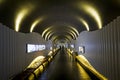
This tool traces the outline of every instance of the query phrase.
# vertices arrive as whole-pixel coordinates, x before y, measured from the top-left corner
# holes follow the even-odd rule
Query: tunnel
[[[120,80],[120,1],[118,0],[60,0],[16,0],[18,1],[12,0],[0,0],[0,80]]]

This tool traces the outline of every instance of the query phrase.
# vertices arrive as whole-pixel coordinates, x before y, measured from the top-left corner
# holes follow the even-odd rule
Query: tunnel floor
[[[85,74],[83,74],[83,70],[80,70],[80,68],[78,68],[78,66],[76,62],[73,58],[74,57],[69,56],[65,49],[61,49],[57,54],[54,59],[50,64],[43,74],[42,74],[38,80],[92,80],[87,78],[87,76],[85,79]]]

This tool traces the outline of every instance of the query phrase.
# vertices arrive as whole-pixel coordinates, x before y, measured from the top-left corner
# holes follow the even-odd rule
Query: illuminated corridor
[[[72,56],[69,56],[67,52],[64,50],[62,50],[58,52],[55,58],[48,68],[43,74],[39,80],[89,80],[91,79],[87,76],[83,74],[80,74],[82,69],[78,68],[76,61],[74,60]]]
[[[120,80],[120,0],[16,0],[0,0],[0,80]]]

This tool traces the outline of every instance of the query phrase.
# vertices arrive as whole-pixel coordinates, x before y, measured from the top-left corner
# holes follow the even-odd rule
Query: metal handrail
[[[107,78],[105,77],[94,69],[94,70],[88,67],[79,60],[77,56],[79,56],[77,54],[73,54],[68,50],[67,50],[72,57],[80,64],[78,65],[81,65],[84,70],[88,73],[89,73],[89,75],[90,77],[95,79],[96,80],[107,80]],[[90,76],[91,75],[93,76]]]
[[[43,66],[43,71],[45,67],[44,64],[44,63],[49,62],[47,63],[52,62],[48,60],[51,58],[51,61],[53,57],[54,58],[57,53],[59,50],[58,48],[55,52],[53,52],[51,56],[44,57],[46,58],[40,63],[42,64],[40,64],[35,68],[27,68],[19,74],[9,79],[12,80],[17,80],[15,79],[20,80],[24,80],[28,78],[32,73],[36,79],[36,75],[37,76],[34,72],[36,70],[41,66]]]
[[[107,78],[101,74],[93,68],[90,68],[90,65],[89,67],[84,64],[76,57],[76,60],[83,68],[88,74],[89,75],[93,75],[91,76],[90,77],[96,80],[107,80]]]

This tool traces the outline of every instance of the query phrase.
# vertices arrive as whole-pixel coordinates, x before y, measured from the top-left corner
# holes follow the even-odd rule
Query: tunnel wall
[[[78,52],[78,47],[81,46],[85,46],[85,53],[83,54],[97,70],[108,78],[108,80],[119,80],[120,78],[120,17],[118,17],[118,18],[114,20],[103,28],[103,29],[91,32],[86,32],[86,31],[81,33],[78,38],[76,42],[76,49]]]
[[[49,47],[47,47],[47,50],[31,53],[26,53],[26,44],[45,44],[46,46],[50,46],[49,42],[44,41],[44,40],[39,34],[35,33],[23,34],[25,33],[16,32],[1,24],[0,25],[0,80],[9,80],[9,77],[13,76],[18,73],[25,69],[30,63],[34,58],[40,55],[46,55],[49,50]]]

